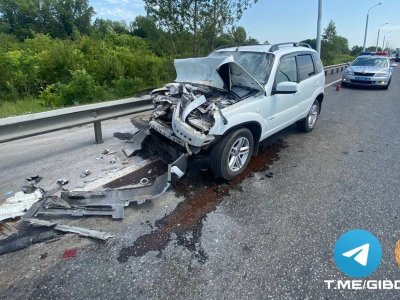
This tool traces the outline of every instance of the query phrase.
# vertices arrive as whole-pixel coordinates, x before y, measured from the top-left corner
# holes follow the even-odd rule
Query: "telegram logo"
[[[377,238],[373,234],[366,230],[355,229],[347,232],[340,237],[337,241],[334,248],[334,259],[339,269],[344,273],[352,277],[358,278],[367,276],[373,273],[379,265],[382,257],[382,248]]]

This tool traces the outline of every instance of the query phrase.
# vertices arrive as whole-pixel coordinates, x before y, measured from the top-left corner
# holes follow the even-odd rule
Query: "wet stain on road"
[[[245,178],[253,176],[255,172],[265,172],[273,162],[279,159],[279,151],[287,146],[282,140],[278,140],[276,143],[266,146],[257,156],[252,158],[247,168],[242,174],[232,181],[228,182],[220,179],[215,179],[213,173],[210,171],[201,172],[198,168],[194,167],[189,170],[186,175],[173,185],[175,191],[177,196],[182,196],[186,199],[178,204],[176,208],[169,214],[160,219],[155,222],[157,228],[150,233],[142,236],[135,240],[133,244],[122,248],[118,257],[118,262],[126,262],[130,256],[136,257],[144,255],[150,251],[158,251],[161,258],[162,251],[168,244],[171,240],[176,239],[178,245],[184,246],[193,253],[195,258],[202,264],[207,260],[207,254],[203,249],[201,243],[201,238],[203,222],[207,215],[216,209],[218,205],[222,202],[225,196],[229,195],[229,191],[235,189],[242,192],[240,184]]]

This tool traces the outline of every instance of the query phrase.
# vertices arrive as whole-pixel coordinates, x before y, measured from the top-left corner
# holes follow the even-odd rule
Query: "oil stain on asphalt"
[[[254,173],[266,171],[273,162],[279,159],[279,151],[287,146],[282,140],[278,140],[274,143],[264,147],[257,156],[252,158],[247,168],[243,173],[233,180],[228,182],[220,179],[215,179],[211,171],[202,172],[197,168],[190,168],[183,178],[172,185],[177,196],[183,196],[185,200],[178,204],[172,212],[155,222],[156,228],[150,233],[137,238],[132,245],[121,248],[118,258],[118,262],[127,262],[130,256],[135,257],[142,256],[151,251],[158,251],[161,258],[162,251],[168,244],[171,240],[176,239],[178,245],[182,246],[193,252],[194,256],[200,263],[204,263],[208,259],[207,254],[201,246],[201,238],[203,222],[207,215],[216,209],[219,204],[223,201],[224,197],[229,195],[229,191],[233,189],[241,191],[243,190],[240,185],[245,178],[253,176]]]

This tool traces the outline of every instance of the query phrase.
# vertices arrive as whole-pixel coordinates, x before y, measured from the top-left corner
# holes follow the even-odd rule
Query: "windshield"
[[[233,56],[235,62],[245,70],[256,80],[261,84],[264,85],[267,83],[272,66],[273,65],[274,55],[267,53],[256,52],[234,51],[217,51],[219,52],[214,52],[209,55],[210,57],[223,56]]]
[[[386,67],[388,66],[386,58],[368,57],[358,57],[352,64],[352,66],[363,66],[382,67]]]

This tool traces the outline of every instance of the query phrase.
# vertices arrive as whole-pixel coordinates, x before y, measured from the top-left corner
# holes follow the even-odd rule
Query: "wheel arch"
[[[324,98],[324,94],[322,93],[320,93],[316,98],[316,99],[319,103],[320,109],[321,111],[322,103]]]
[[[234,126],[227,131],[224,135],[229,133],[240,128],[247,128],[252,133],[254,142],[253,152],[252,155],[254,156],[258,154],[259,144],[262,131],[262,128],[260,123],[256,121],[248,121],[250,122],[241,123]]]

